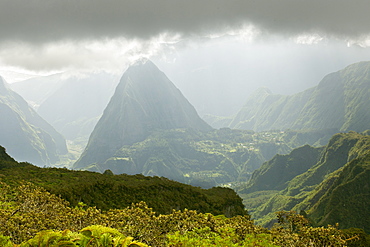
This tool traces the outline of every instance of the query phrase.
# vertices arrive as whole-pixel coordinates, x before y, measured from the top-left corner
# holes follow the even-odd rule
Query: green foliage
[[[355,228],[348,228],[350,229],[345,229],[341,230],[341,231],[346,239],[346,243],[348,247],[366,247],[370,246],[370,235],[366,234],[364,230],[363,229]]]
[[[225,214],[231,217],[240,214],[246,214],[241,198],[233,190],[226,188],[215,188],[207,190],[175,182],[165,178],[155,177],[146,177],[142,175],[110,175],[84,171],[73,171],[65,169],[49,168],[39,168],[26,163],[8,162],[8,163],[0,161],[0,180],[15,185],[22,181],[28,181],[44,188],[52,194],[59,195],[70,203],[72,207],[77,206],[81,201],[89,206],[95,206],[99,209],[103,210],[107,210],[115,208],[124,208],[134,203],[144,201],[157,212],[162,214],[171,213],[173,209],[185,209],[185,208],[216,214]]]
[[[13,246],[12,241],[22,247],[55,246],[99,246],[103,247],[128,246],[262,246],[305,246],[309,243],[313,246],[345,246],[344,234],[335,227],[330,227],[311,228],[303,217],[292,212],[282,212],[278,214],[279,224],[270,230],[255,225],[249,216],[237,216],[230,218],[200,213],[191,210],[175,211],[167,215],[157,214],[143,202],[131,206],[124,209],[117,209],[106,211],[101,211],[81,204],[77,207],[72,208],[63,200],[31,184],[26,184],[16,187],[9,186],[2,184],[2,195],[0,211],[0,240],[3,246]],[[352,236],[349,241],[358,241]]]
[[[248,187],[240,192],[242,193],[248,193],[256,191],[275,190],[280,190],[285,188],[287,183],[296,176],[306,171],[317,163],[322,152],[324,148],[314,148],[310,146],[306,145],[299,148],[293,150],[290,154],[286,155],[277,155],[269,161],[264,163],[259,169],[254,172],[252,178],[248,182]]]
[[[89,246],[116,247],[137,246],[141,246],[143,247],[148,245],[134,241],[132,237],[126,237],[117,230],[115,229],[98,225],[94,225],[87,227],[83,228],[80,232],[83,236],[79,242],[79,246]]]
[[[85,247],[126,247],[131,246],[144,247],[148,245],[135,241],[132,241],[133,237],[126,237],[117,230],[115,229],[97,225],[93,225],[83,229],[78,233],[67,230],[63,231],[56,231],[48,230],[37,233],[35,237],[25,242],[20,244],[20,247],[37,247],[41,246],[52,247],[78,247],[76,246]]]
[[[302,147],[294,150],[288,155],[277,155],[255,172],[247,187],[239,190],[244,193],[255,190],[252,194],[241,194],[253,217],[260,224],[271,227],[274,220],[272,212],[284,210],[306,211],[312,223],[317,226],[338,224],[342,228],[357,227],[369,231],[369,195],[368,182],[370,178],[369,165],[370,156],[369,152],[370,140],[368,135],[349,132],[334,135],[328,144],[323,148]]]
[[[40,246],[57,247],[61,246],[66,247],[73,247],[78,246],[76,242],[80,239],[78,235],[71,232],[69,230],[61,231],[46,230],[37,233],[36,236],[31,239],[20,244],[20,247],[36,247]],[[87,244],[83,245],[81,246],[87,246],[85,245]]]
[[[15,160],[7,154],[5,148],[1,146],[0,147],[0,160],[4,162],[15,162]]]
[[[252,246],[277,247],[277,245],[272,244],[271,235],[267,234],[259,234],[255,235],[251,234],[246,235],[244,239],[240,239],[240,237],[236,234],[234,229],[230,228],[222,228],[217,231],[213,231],[207,227],[206,228],[196,229],[189,231],[184,234],[177,232],[168,235],[168,246],[180,246],[184,247],[203,246],[231,246]]]
[[[5,247],[14,247],[14,244],[11,242],[10,237],[7,237],[0,234],[0,246]]]
[[[370,203],[370,194],[368,186],[370,179],[370,153],[368,149],[367,155],[361,156],[348,163],[334,178],[331,186],[326,191],[317,203],[311,208],[309,212],[312,219],[317,225],[340,223],[342,228],[357,227],[363,228],[366,232],[370,232],[370,228],[368,224],[369,220],[367,216],[370,214],[370,210],[368,206]]]
[[[275,225],[271,230],[274,237],[275,237],[274,242],[281,246],[303,246],[301,247],[308,246],[318,247],[327,246],[346,246],[346,241],[344,236],[342,232],[336,227],[331,226],[325,227],[320,227],[314,228],[309,226],[308,220],[301,215],[297,214],[293,211],[287,212],[282,211],[277,213],[278,221],[279,224]]]
[[[88,207],[82,203],[75,207],[69,207],[67,202],[60,198],[44,190],[29,183],[15,187],[10,186],[2,183],[0,210],[0,234],[11,237],[12,241],[16,243],[20,243],[31,238],[41,231],[49,230],[60,231],[67,229],[75,231],[85,228],[82,233],[84,236],[95,236],[97,231],[104,231],[114,235],[113,238],[119,233],[115,230],[108,230],[103,227],[98,228],[94,227],[84,228],[92,225],[100,225],[114,228],[121,232],[126,236],[131,236],[135,239],[152,245],[161,243],[165,241],[166,233],[179,230],[183,231],[187,231],[199,226],[208,226],[216,223],[212,215],[199,213],[190,210],[178,211],[174,211],[168,215],[158,215],[143,202],[136,204],[124,209],[114,209],[107,211],[103,211],[99,210],[94,207]],[[50,241],[54,238],[64,242],[64,238],[59,238],[61,233],[54,233],[51,239],[42,237],[48,232],[43,232],[35,241]],[[243,221],[249,222],[249,216],[242,216]]]

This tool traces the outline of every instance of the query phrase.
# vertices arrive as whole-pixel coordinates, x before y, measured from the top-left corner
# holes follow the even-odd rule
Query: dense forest
[[[27,163],[18,163],[5,153],[5,148],[0,149],[0,242],[1,246],[133,246],[307,246],[308,242],[312,246],[367,246],[368,237],[362,229],[339,230],[337,226],[312,227],[306,216],[294,212],[282,211],[276,213],[277,223],[270,229],[255,225],[249,214],[245,211],[240,198],[231,189],[217,188],[206,190],[185,185],[162,178],[122,175],[113,175],[109,170],[102,174],[53,168],[39,168]],[[155,195],[155,201],[151,195]]]
[[[173,181],[163,177],[146,177],[142,175],[114,175],[109,169],[103,174],[85,171],[76,171],[60,168],[40,168],[28,163],[18,163],[6,154],[2,147],[0,169],[0,177],[1,181],[13,186],[17,186],[22,183],[29,182],[41,187],[51,193],[59,196],[70,203],[71,206],[76,206],[82,203],[88,206],[95,206],[99,209],[104,210],[115,208],[123,208],[135,203],[144,201],[158,213],[170,213],[173,209],[182,210],[186,208],[205,213],[222,214],[229,216],[240,215],[246,214],[241,198],[231,189],[218,187],[212,188],[207,190]]]

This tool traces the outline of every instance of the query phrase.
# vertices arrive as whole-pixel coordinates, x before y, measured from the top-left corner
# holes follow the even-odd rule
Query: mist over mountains
[[[337,72],[332,73],[324,77],[317,86],[293,95],[280,95],[274,94],[266,88],[260,88],[248,98],[243,108],[234,116],[227,118],[209,116],[205,118],[213,127],[226,127],[242,129],[251,129],[257,131],[277,129],[285,130],[286,129],[318,129],[333,128],[343,131],[347,131],[352,130],[361,132],[369,128],[370,114],[368,110],[370,95],[369,91],[370,83],[370,62],[361,62],[349,66]]]
[[[11,88],[20,94],[36,109],[38,114],[54,126],[57,131],[64,135],[67,140],[74,140],[78,138],[87,139],[104,110],[110,99],[118,82],[117,76],[102,72],[97,73],[74,75],[66,75],[62,73],[43,77],[30,79],[23,81],[10,84]]]
[[[12,88],[22,94],[41,116],[53,125],[70,142],[70,147],[79,150],[84,149],[89,137],[90,140],[85,152],[98,143],[106,143],[97,145],[92,152],[96,158],[75,167],[84,167],[96,162],[101,164],[111,157],[123,146],[143,141],[155,131],[160,130],[182,128],[191,128],[197,130],[210,130],[211,128],[199,118],[194,108],[174,86],[164,74],[150,61],[145,62],[141,61],[127,70],[123,76],[114,96],[110,98],[119,81],[115,76],[104,73],[90,74],[77,77],[67,77],[61,74],[38,78],[34,78],[21,82],[11,84]],[[368,61],[351,65],[344,69],[326,76],[317,86],[293,95],[278,95],[271,93],[268,88],[260,88],[248,98],[245,105],[236,115],[228,117],[205,116],[205,120],[216,128],[226,127],[258,131],[273,130],[295,130],[320,129],[327,130],[328,136],[336,131],[345,131],[349,130],[362,131],[367,129],[369,114],[366,107],[369,93],[366,89],[369,83],[368,73],[369,65]],[[311,145],[320,139],[317,135],[306,143]],[[105,113],[96,127],[96,124],[105,108]],[[96,133],[90,135],[94,127]],[[74,155],[77,159],[80,150]],[[80,159],[85,160],[85,153]],[[296,148],[295,144],[289,148]],[[305,136],[302,140],[308,140]]]
[[[361,247],[370,246],[370,9],[370,0],[334,1],[261,0],[227,1],[223,0],[181,1],[156,0],[128,1],[113,0],[49,1],[0,0],[0,246],[83,246],[87,245],[118,246],[305,246]]]
[[[22,97],[12,91],[3,79],[0,85],[0,101],[1,119],[0,143],[16,160],[32,162],[39,166],[64,165],[76,170],[86,170],[107,174],[140,174],[153,177],[157,184],[164,177],[183,183],[204,188],[219,186],[234,188],[244,200],[246,206],[256,221],[265,226],[273,226],[275,216],[274,212],[281,210],[299,210],[315,225],[341,223],[343,227],[359,227],[369,231],[366,224],[368,211],[360,212],[359,208],[368,206],[368,200],[358,200],[369,196],[369,138],[370,114],[368,108],[370,96],[370,62],[362,62],[350,65],[343,69],[325,76],[318,85],[293,95],[275,95],[266,87],[260,88],[248,98],[244,107],[235,115],[228,117],[206,116],[207,124],[180,91],[154,63],[148,60],[140,60],[125,71],[119,82],[112,75],[101,73],[79,78],[75,77],[64,78],[58,75],[16,83],[11,87],[22,93],[37,110],[33,110]],[[55,128],[51,127],[41,116],[51,123]],[[347,220],[354,211],[353,220]],[[64,137],[68,140],[68,151]],[[355,189],[355,193],[347,192]]]
[[[48,123],[35,112],[21,96],[11,90],[6,82],[0,77],[0,124],[1,128],[0,135],[0,145],[6,147],[8,152],[16,159],[20,161],[28,161],[41,166],[54,164],[60,159],[59,155],[64,155],[68,152],[67,149],[64,137],[59,133]]]
[[[181,93],[157,67],[150,61],[143,61],[138,62],[127,70],[122,77],[111,100],[91,135],[87,146],[81,157],[74,166],[74,168],[79,168],[96,162],[99,163],[103,162],[110,157],[124,145],[130,145],[143,140],[156,130],[164,130],[182,128],[191,128],[195,130],[208,131],[212,129],[197,114],[194,108],[184,97]]]

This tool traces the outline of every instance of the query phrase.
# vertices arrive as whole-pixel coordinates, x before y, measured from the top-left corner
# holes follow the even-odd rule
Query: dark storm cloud
[[[3,41],[20,40],[27,42],[48,42],[63,39],[113,38],[118,36],[146,38],[165,32],[173,32],[188,35],[199,34],[231,28],[235,28],[246,23],[252,24],[267,32],[282,34],[298,34],[304,32],[319,32],[330,35],[349,37],[357,37],[370,34],[370,16],[368,12],[370,5],[369,0],[223,0],[85,0],[0,0],[0,37]]]

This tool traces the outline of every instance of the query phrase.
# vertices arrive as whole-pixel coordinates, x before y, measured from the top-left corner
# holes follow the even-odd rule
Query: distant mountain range
[[[68,140],[75,140],[78,138],[87,140],[112,95],[119,79],[114,75],[102,72],[98,73],[74,75],[68,75],[61,73],[48,76],[34,78],[19,82],[13,83],[10,86],[32,105],[37,112]]]
[[[369,128],[370,118],[370,113],[369,109],[370,101],[370,62],[360,62],[349,66],[342,70],[328,75],[315,87],[293,95],[279,95],[273,94],[266,88],[261,88],[249,97],[245,105],[235,116],[227,118],[220,117],[208,116],[204,119],[214,127],[226,127],[259,131],[277,129],[283,130],[288,129],[320,129],[335,128],[341,131],[363,131]]]
[[[66,143],[64,137],[60,134],[34,111],[21,96],[11,90],[6,82],[0,77],[0,127],[0,145],[3,145],[14,158],[19,161],[28,161],[40,166],[53,164],[59,161],[59,155],[63,155],[67,153]]]
[[[370,141],[369,130],[360,134],[355,132],[335,134],[326,146],[318,148],[304,146],[296,149],[287,155],[277,155],[254,172],[246,187],[239,190],[253,216],[261,223],[265,225],[270,225],[275,216],[274,212],[282,210],[291,210],[300,211],[304,210],[313,224],[322,225],[339,223],[341,228],[357,227],[369,232],[370,199]]]

